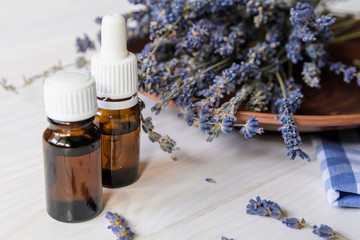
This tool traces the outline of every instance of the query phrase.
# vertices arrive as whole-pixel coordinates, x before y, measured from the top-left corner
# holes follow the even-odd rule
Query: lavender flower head
[[[221,239],[222,240],[235,240],[232,238],[228,238],[223,236]]]
[[[257,196],[256,200],[251,199],[248,201],[251,203],[247,205],[247,209],[246,212],[247,214],[263,216],[269,216],[276,219],[282,219],[283,215],[282,211],[280,207],[277,203],[271,201],[263,200],[258,196]]]
[[[205,107],[201,109],[200,113],[200,117],[198,122],[201,130],[203,132],[209,134],[211,133],[211,129],[212,115],[210,113],[209,108]]]
[[[305,42],[312,41],[316,40],[316,33],[314,30],[314,26],[316,22],[316,16],[314,12],[314,9],[307,3],[305,3],[297,2],[296,8],[291,8],[290,15],[290,20],[292,24],[292,25],[296,26],[297,31],[297,35]]]
[[[257,134],[259,134],[263,133],[263,128],[261,128],[260,129],[258,119],[257,121],[254,115],[247,120],[245,125],[240,129],[240,134],[242,134],[245,138],[249,138]]]
[[[349,83],[350,83],[350,81],[354,79],[356,75],[356,69],[353,65],[353,67],[350,67],[345,70],[344,75],[344,82]]]
[[[111,225],[107,226],[109,230],[110,228],[117,238],[117,240],[131,240],[134,238],[135,234],[131,231],[130,227],[128,227],[126,222],[125,219],[118,215],[117,213],[107,212],[105,217],[110,221]]]
[[[200,21],[195,24],[191,27],[190,27],[186,37],[186,39],[183,44],[184,47],[187,48],[192,49],[196,49],[200,47],[205,40],[210,34],[209,30],[209,26],[206,23],[206,22],[200,20]]]
[[[82,38],[78,37],[76,40],[77,51],[81,53],[85,53],[87,50],[91,49],[95,49],[95,45],[93,41],[92,42],[87,34],[84,34],[84,38]]]
[[[131,240],[133,239],[135,235],[131,230],[129,227],[114,227],[116,228],[112,228],[112,232],[114,233],[117,238],[117,240]]]
[[[320,88],[320,75],[321,71],[320,70],[315,63],[311,62],[305,62],[303,66],[303,69],[302,73],[304,82],[309,86],[312,87]]]
[[[331,238],[335,236],[335,234],[333,230],[329,226],[321,224],[319,228],[317,225],[314,225],[313,228],[313,232],[314,234],[319,236],[320,237],[327,238]]]
[[[287,227],[295,229],[300,229],[302,226],[300,222],[297,218],[284,218],[282,221],[282,223],[286,225]]]
[[[194,122],[194,120],[195,114],[193,106],[190,104],[188,105],[183,105],[179,107],[180,111],[177,116],[180,118],[184,118],[188,125],[188,126],[192,126]]]
[[[229,135],[230,135],[234,128],[234,123],[236,119],[234,116],[229,116],[225,118],[224,118],[221,125],[221,131],[226,134]]]

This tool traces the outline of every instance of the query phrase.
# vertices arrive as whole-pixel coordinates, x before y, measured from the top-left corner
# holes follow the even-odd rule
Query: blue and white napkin
[[[322,178],[327,196],[330,205],[344,207],[353,207],[360,208],[360,133],[359,129],[354,129],[352,130],[338,131],[322,133],[313,138],[313,143],[316,149],[317,157],[320,166]]]

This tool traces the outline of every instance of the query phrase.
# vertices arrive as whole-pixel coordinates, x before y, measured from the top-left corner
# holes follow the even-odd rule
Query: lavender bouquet
[[[343,73],[345,83],[360,77],[354,66],[349,67],[339,62],[335,62],[326,52],[326,47],[333,42],[359,36],[358,32],[347,36],[342,35],[340,39],[335,37],[332,27],[336,27],[336,20],[331,13],[327,13],[325,1],[237,0],[189,0],[185,1],[173,0],[128,0],[135,4],[143,4],[145,9],[128,14],[129,21],[137,23],[130,31],[130,37],[150,37],[151,42],[146,45],[139,56],[140,85],[144,92],[157,95],[162,101],[153,107],[152,111],[158,114],[172,101],[180,107],[179,117],[183,117],[189,126],[195,125],[208,135],[207,140],[211,141],[221,133],[230,134],[236,127],[241,126],[240,133],[247,138],[263,132],[254,116],[244,124],[237,123],[235,114],[242,103],[247,110],[255,112],[269,111],[279,114],[278,119],[282,126],[279,129],[286,145],[287,154],[291,159],[300,158],[310,160],[309,156],[300,149],[301,139],[292,116],[300,106],[303,96],[300,85],[294,82],[292,70],[294,65],[301,65],[303,82],[311,87],[320,88],[320,74],[323,68],[329,68],[337,74]],[[323,13],[315,11],[320,9]]]
[[[140,10],[127,14],[129,39],[151,38],[138,56],[139,62],[139,84],[142,91],[149,94],[156,94],[162,101],[151,108],[154,113],[159,114],[172,100],[180,109],[178,116],[184,118],[188,125],[199,127],[207,136],[207,140],[211,141],[221,133],[228,134],[232,133],[236,127],[240,127],[239,133],[248,138],[263,132],[254,116],[250,118],[244,123],[237,122],[235,115],[240,105],[253,112],[272,112],[278,114],[277,118],[281,124],[280,130],[285,143],[288,156],[292,159],[299,157],[310,161],[309,156],[299,148],[302,141],[292,116],[300,106],[302,100],[301,85],[295,82],[293,76],[293,67],[302,68],[301,72],[303,83],[314,88],[320,88],[321,84],[320,74],[325,67],[337,74],[343,74],[346,84],[356,78],[360,86],[360,76],[355,66],[348,66],[333,59],[327,52],[327,47],[331,44],[360,36],[360,32],[343,33],[344,26],[350,26],[356,21],[352,16],[335,18],[326,8],[329,1],[321,0],[294,1],[290,0],[128,0],[132,3],[144,5]],[[86,35],[76,41],[79,55],[75,62],[77,67],[86,67],[89,62],[85,54],[89,50],[96,49],[96,41]],[[167,136],[163,137],[154,132],[150,117],[143,120],[143,128],[153,142],[159,142],[165,152],[171,152],[175,147],[175,142]],[[15,87],[3,80],[0,84],[8,90],[16,91]],[[31,78],[24,78],[25,85],[44,75],[37,75]],[[60,70],[64,67],[60,65],[52,68],[50,72]],[[97,18],[96,22],[101,24],[101,18]]]

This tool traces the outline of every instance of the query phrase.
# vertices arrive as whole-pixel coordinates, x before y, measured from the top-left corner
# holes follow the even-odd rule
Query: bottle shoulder
[[[43,133],[43,141],[48,144],[59,147],[68,148],[77,148],[86,146],[91,145],[100,145],[101,137],[101,133],[98,127],[93,123],[92,123],[83,128],[65,129],[57,127],[50,125]]]
[[[102,134],[111,135],[120,135],[135,131],[140,127],[140,106],[137,104],[131,108],[127,109],[117,110],[108,110],[99,108],[99,110],[95,117],[95,123],[99,128]]]
[[[103,109],[99,108],[98,111],[95,116],[95,121],[94,121],[97,126],[99,126],[99,123],[107,123],[111,122],[114,126],[116,125],[120,125],[124,123],[128,123],[130,122],[136,124],[134,125],[139,125],[140,123],[140,107],[138,104],[128,109],[114,110]],[[100,129],[101,131],[101,126]]]

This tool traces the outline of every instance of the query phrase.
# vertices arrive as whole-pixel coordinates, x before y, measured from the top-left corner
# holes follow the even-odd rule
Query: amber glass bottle
[[[140,121],[140,112],[137,95],[138,89],[137,66],[137,60],[135,55],[127,51],[126,30],[126,23],[124,17],[119,14],[106,15],[102,18],[101,37],[101,49],[99,53],[94,55],[91,60],[91,72],[95,79],[97,89],[98,105],[99,109],[96,115],[95,121],[101,132],[102,136],[102,172],[103,186],[108,187],[119,187],[129,185],[138,179],[139,159],[139,143]]]
[[[43,137],[44,165],[45,173],[47,210],[50,216],[58,220],[66,222],[73,222],[82,221],[94,217],[101,211],[102,205],[101,167],[101,135],[98,129],[93,123],[94,117],[86,120],[77,122],[62,122],[49,119],[50,125],[44,132]]]
[[[54,219],[65,222],[78,222],[90,219],[99,214],[102,208],[101,150],[101,134],[98,128],[93,122],[95,113],[97,111],[95,83],[93,78],[87,74],[76,72],[65,72],[53,76],[46,80],[44,90],[45,102],[45,106],[50,126],[43,132],[43,148],[47,212]]]
[[[128,185],[137,180],[139,168],[139,148],[140,118],[140,109],[138,103],[131,108],[118,110],[111,110],[99,108],[95,122],[100,129],[102,136],[102,176],[103,186],[108,187],[119,187]]]

